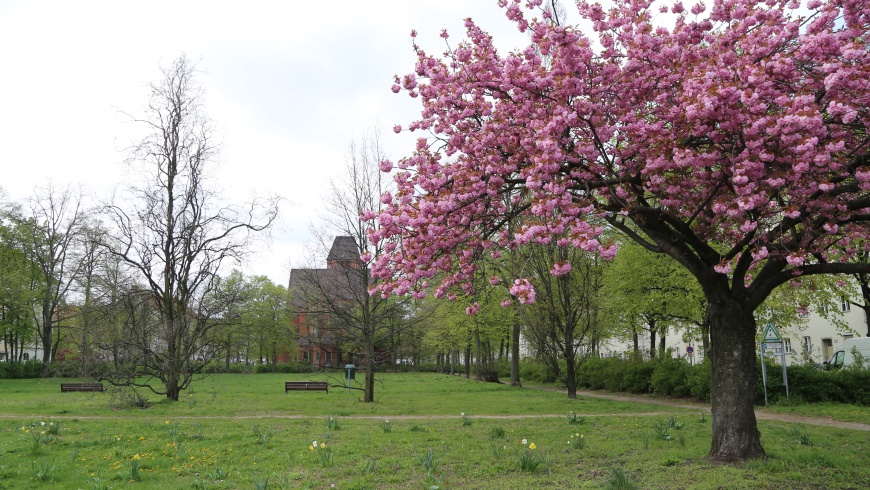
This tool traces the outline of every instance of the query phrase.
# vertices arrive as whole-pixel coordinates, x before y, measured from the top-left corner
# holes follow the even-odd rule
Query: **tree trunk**
[[[649,354],[651,359],[655,357],[656,353],[656,335],[657,331],[655,322],[649,322],[650,332],[650,337]]]
[[[372,337],[373,333],[370,328],[371,335],[366,335],[365,344],[365,367],[364,396],[364,403],[372,403],[374,399],[375,358],[374,351],[374,341]]]
[[[570,344],[566,341],[566,348],[564,354],[564,358],[566,362],[565,383],[566,383],[567,395],[569,399],[577,399],[576,369],[575,354],[573,347],[573,340]]]
[[[711,299],[708,305],[711,341],[710,357],[712,370],[711,391],[712,413],[712,446],[708,456],[712,461],[735,462],[765,457],[766,453],[761,444],[754,408],[756,393],[756,355],[755,344],[756,324],[752,312],[739,303],[728,298]]]
[[[41,371],[40,376],[44,378],[49,376],[50,372],[50,366],[52,357],[53,335],[53,314],[49,294],[51,287],[51,281],[46,286],[46,290],[43,301],[42,308],[42,328],[41,337],[43,351]]]
[[[179,370],[170,360],[171,365],[165,376],[167,380],[163,383],[166,387],[166,397],[177,403],[181,390],[179,387]]]
[[[520,326],[519,322],[515,322],[512,329],[511,348],[511,376],[510,385],[512,386],[521,387],[519,358],[520,356],[519,348],[520,330]]]
[[[465,358],[464,373],[466,378],[470,378],[471,366],[471,344],[469,343],[465,349]]]
[[[225,368],[226,372],[230,372],[231,354],[231,341],[227,340],[226,345],[225,366]]]
[[[481,342],[479,330],[475,329],[474,335],[475,355],[475,379],[480,381],[484,379],[484,374],[483,372],[484,368],[483,355],[481,346]]]

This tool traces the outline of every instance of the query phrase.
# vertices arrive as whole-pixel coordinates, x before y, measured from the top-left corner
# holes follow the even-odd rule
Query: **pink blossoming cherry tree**
[[[422,103],[422,115],[406,129],[432,134],[419,140],[414,154],[396,163],[382,162],[381,170],[394,172],[396,192],[382,196],[385,207],[368,236],[386,252],[371,259],[379,293],[424,295],[432,280],[436,296],[469,292],[479,258],[533,242],[550,242],[613,256],[617,248],[602,237],[606,228],[614,229],[649,249],[673,257],[697,279],[708,301],[711,342],[713,437],[709,458],[721,462],[764,457],[754,410],[756,388],[755,311],[776,287],[807,275],[869,271],[870,265],[850,260],[867,238],[870,215],[870,142],[867,131],[870,102],[870,2],[853,0],[796,2],[780,0],[719,0],[686,8],[680,3],[618,0],[608,9],[579,0],[579,14],[594,27],[589,33],[559,23],[540,8],[541,0],[498,2],[519,30],[530,32],[531,45],[523,51],[500,54],[487,33],[467,19],[467,38],[440,56],[430,56],[415,44],[418,59],[414,72],[398,79],[393,91],[403,91]],[[516,302],[533,302],[536,296],[527,278],[505,278]],[[552,274],[564,273],[566,264],[553,264]]]

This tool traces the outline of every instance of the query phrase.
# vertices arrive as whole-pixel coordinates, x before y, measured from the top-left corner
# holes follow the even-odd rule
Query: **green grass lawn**
[[[563,394],[511,387],[503,384],[482,383],[460,377],[434,374],[397,373],[377,375],[374,404],[361,404],[362,391],[330,387],[330,392],[284,392],[284,381],[304,380],[327,381],[331,384],[341,384],[341,379],[320,374],[232,374],[209,376],[195,383],[192,389],[183,392],[178,403],[165,402],[164,397],[140,390],[152,405],[142,413],[153,416],[255,416],[396,415],[458,415],[464,411],[473,415],[566,414],[570,411],[596,413],[621,413],[655,411],[661,408],[652,405],[595,399],[568,400]],[[0,393],[4,394],[0,407],[0,415],[119,415],[116,407],[124,405],[123,394],[114,389],[103,393],[60,393],[60,379],[38,380],[0,380]],[[362,386],[352,380],[352,386]]]
[[[762,441],[771,458],[743,465],[712,465],[703,460],[710,443],[710,418],[696,412],[644,404],[591,399],[570,400],[557,393],[482,383],[446,375],[383,374],[375,404],[360,404],[358,392],[283,392],[283,382],[316,376],[262,375],[218,375],[201,381],[178,403],[162,402],[152,394],[152,408],[111,408],[117,394],[60,393],[58,380],[0,380],[0,488],[162,488],[268,489],[309,488],[371,489],[416,488],[616,488],[619,482],[634,484],[636,488],[870,488],[870,471],[862,460],[870,448],[869,433],[762,421]],[[572,422],[568,415],[571,410],[578,414]]]

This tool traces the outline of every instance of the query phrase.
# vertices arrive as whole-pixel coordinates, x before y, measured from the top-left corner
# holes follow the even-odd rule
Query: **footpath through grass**
[[[442,375],[384,374],[378,403],[365,405],[357,401],[359,394],[344,391],[283,393],[283,381],[309,377],[285,375],[224,375],[205,379],[180,403],[156,402],[151,409],[110,409],[113,394],[60,394],[58,380],[0,381],[0,488],[200,488],[337,488],[344,489],[439,488],[673,488],[870,488],[870,470],[861,461],[870,448],[868,433],[763,421],[762,439],[771,459],[740,465],[710,465],[703,458],[710,445],[710,419],[700,413],[654,405],[593,399],[567,400],[563,394],[489,384]]]

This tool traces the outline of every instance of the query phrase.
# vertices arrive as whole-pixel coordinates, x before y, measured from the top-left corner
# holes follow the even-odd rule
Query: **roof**
[[[358,261],[360,254],[359,248],[354,238],[350,236],[336,236],[327,257],[327,261]]]
[[[370,281],[368,270],[363,267],[355,267],[353,263],[361,263],[359,256],[359,250],[353,236],[337,236],[334,241],[327,257],[327,268],[291,269],[288,287],[291,293],[292,306],[300,310],[323,310],[327,304],[335,302],[350,303],[365,301],[366,291],[365,285]]]

